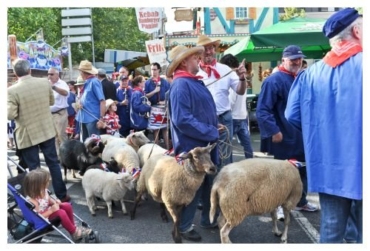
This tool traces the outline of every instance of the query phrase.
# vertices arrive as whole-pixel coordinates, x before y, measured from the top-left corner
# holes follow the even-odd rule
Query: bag
[[[15,240],[18,240],[24,237],[29,234],[33,231],[31,226],[27,221],[23,220],[22,220],[18,225],[11,230],[11,232]]]

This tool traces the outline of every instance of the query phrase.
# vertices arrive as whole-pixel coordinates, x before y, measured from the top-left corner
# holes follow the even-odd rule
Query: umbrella
[[[250,36],[247,36],[237,43],[229,48],[225,52],[224,50],[224,55],[229,54],[229,53],[237,57],[240,62],[245,58],[247,62],[279,61],[282,57],[282,53],[284,48],[271,46],[269,47],[256,47],[251,40]],[[330,45],[324,45],[320,46],[318,45],[312,45],[308,46],[301,46],[302,51],[307,58],[320,59],[326,54],[326,52],[330,50]]]
[[[132,59],[128,59],[124,60],[120,63],[119,64],[126,67],[130,70],[133,70],[139,67],[142,67],[150,64],[148,57],[139,57],[141,56],[133,58]]]
[[[325,19],[309,18],[305,18],[297,17],[285,21],[281,21],[277,23],[266,28],[251,34],[251,39],[256,47],[266,47],[273,46],[283,48],[287,46],[292,44],[300,46],[324,46],[329,45],[329,40],[323,35],[322,28],[326,20]]]

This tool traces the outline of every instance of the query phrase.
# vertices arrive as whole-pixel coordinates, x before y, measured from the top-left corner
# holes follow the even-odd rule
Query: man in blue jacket
[[[305,162],[305,158],[303,144],[302,134],[290,124],[289,124],[284,115],[289,92],[291,86],[297,74],[300,70],[302,65],[302,61],[305,56],[302,52],[300,47],[295,45],[290,45],[285,48],[283,52],[281,65],[278,66],[278,71],[272,74],[263,81],[258,100],[256,114],[261,135],[261,138],[267,138],[272,137],[272,146],[275,159],[294,159],[300,162]],[[308,202],[306,198],[307,188],[307,182],[306,167],[302,166],[299,170],[303,186],[303,190],[301,199],[297,205],[296,210],[312,211],[316,211],[318,207]],[[283,219],[282,209],[279,206],[278,213],[278,219]]]
[[[204,46],[197,46],[189,49],[180,45],[172,49],[170,55],[172,61],[167,70],[167,76],[173,76],[173,81],[169,93],[169,105],[171,128],[171,134],[175,154],[177,155],[183,152],[187,152],[196,147],[204,147],[211,143],[217,142],[219,138],[218,122],[215,102],[211,94],[200,77],[196,75],[199,70],[199,56],[204,50]],[[200,241],[201,237],[193,228],[193,221],[197,208],[197,204],[201,196],[203,203],[200,226],[206,228],[214,227],[215,223],[211,224],[209,221],[210,197],[210,193],[213,180],[213,176],[207,174],[204,180],[191,203],[182,209],[181,218],[179,227],[182,237],[191,241]],[[211,153],[211,158],[214,164],[218,165],[218,150],[216,146]]]
[[[362,165],[363,152],[362,143],[363,139],[362,130],[362,108],[363,64],[362,41],[363,37],[362,18],[354,8],[346,8],[332,15],[324,24],[323,31],[325,35],[329,40],[332,48],[322,60],[311,66],[299,75],[294,82],[290,91],[285,114],[288,121],[296,128],[302,130],[307,160],[308,190],[319,194],[321,208],[320,243],[342,243],[345,236],[345,230],[350,231],[352,226],[346,229],[347,221],[357,229],[357,242],[362,243],[362,216],[363,186]],[[352,216],[354,221],[349,221]]]

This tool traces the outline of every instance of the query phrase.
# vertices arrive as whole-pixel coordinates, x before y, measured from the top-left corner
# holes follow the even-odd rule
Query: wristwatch
[[[51,87],[53,91],[54,89],[55,91],[56,86],[54,85]]]

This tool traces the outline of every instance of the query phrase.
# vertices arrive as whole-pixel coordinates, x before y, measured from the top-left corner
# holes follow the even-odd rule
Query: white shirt
[[[229,99],[230,104],[232,113],[232,118],[235,119],[241,120],[242,119],[246,119],[248,115],[246,100],[247,99],[247,95],[246,93],[243,95],[238,95],[234,90],[230,90]]]
[[[218,81],[214,82],[214,81],[218,79],[216,79],[213,72],[211,72],[211,76],[209,78],[207,73],[200,68],[196,76],[201,76],[204,78],[200,80],[202,80],[208,89],[211,93],[213,98],[216,105],[217,115],[219,115],[227,111],[231,110],[231,108],[228,96],[229,96],[229,89],[232,88],[235,92],[237,89],[237,87],[240,81],[238,76],[235,71],[231,70],[231,68],[223,64],[217,63],[214,67],[219,73],[221,78]],[[222,78],[223,75],[224,77],[227,73],[228,75],[226,77]],[[207,85],[213,82],[211,85]],[[232,71],[229,75],[230,70]]]
[[[54,90],[53,89],[54,100],[55,98],[54,105],[50,106],[50,108],[51,112],[55,112],[57,111],[68,107],[69,87],[66,82],[60,79],[54,84],[57,87],[67,91],[68,93],[65,97]]]

